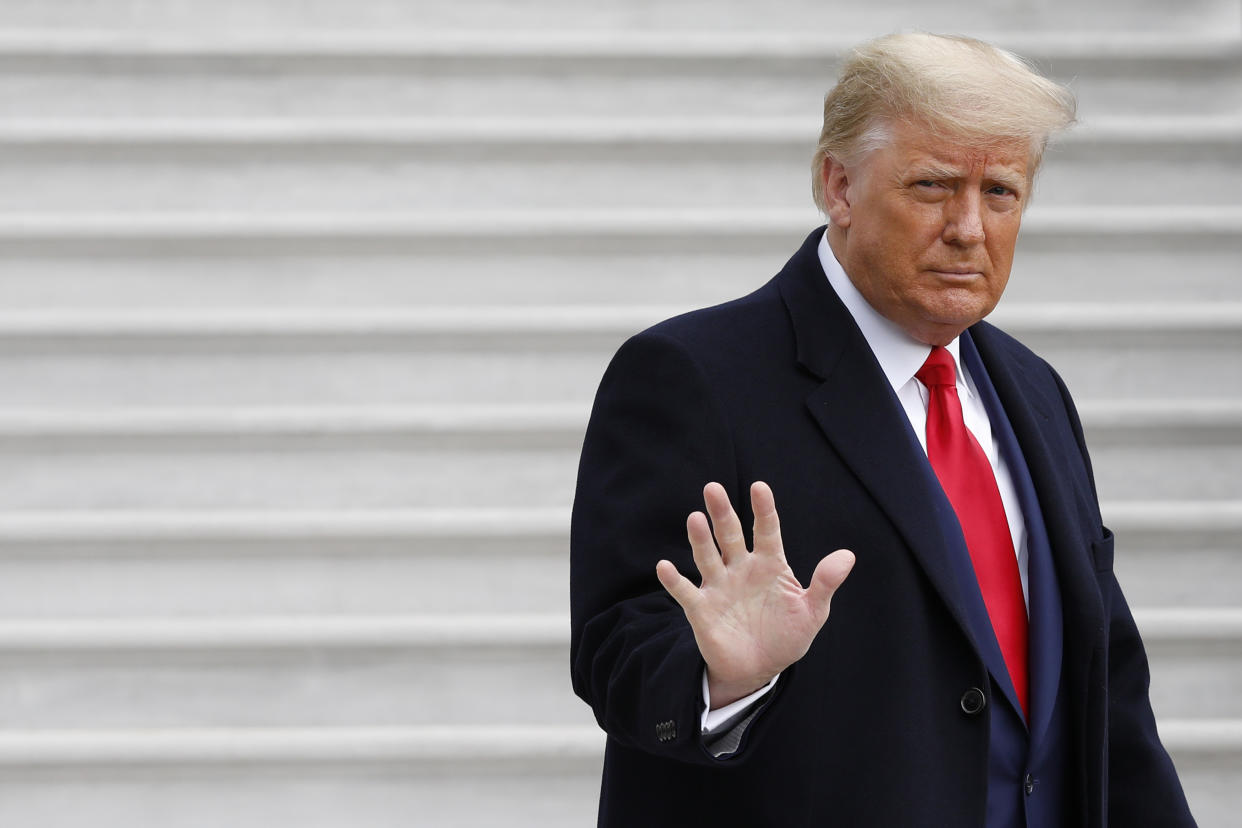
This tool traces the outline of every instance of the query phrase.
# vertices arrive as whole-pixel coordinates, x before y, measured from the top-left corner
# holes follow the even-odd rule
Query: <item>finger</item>
[[[851,572],[856,560],[855,556],[850,550],[840,549],[821,559],[814,572],[807,593],[807,599],[814,615],[822,626],[829,614],[831,601],[835,593]]]
[[[727,493],[722,485],[711,481],[704,489],[704,500],[711,519],[714,535],[724,563],[727,567],[743,559],[748,553],[741,524],[732,506]]]
[[[687,536],[690,543],[695,564],[705,583],[718,579],[724,575],[725,568],[713,538],[707,518],[702,512],[694,512],[687,518]]]
[[[769,486],[760,480],[751,485],[751,500],[754,517],[754,553],[783,555],[783,545],[781,536],[779,519],[775,505],[774,496]]]
[[[666,560],[662,560],[657,563],[656,570],[657,577],[661,584],[669,594],[682,608],[688,615],[696,605],[700,597],[698,588],[688,579],[683,576],[672,563]]]

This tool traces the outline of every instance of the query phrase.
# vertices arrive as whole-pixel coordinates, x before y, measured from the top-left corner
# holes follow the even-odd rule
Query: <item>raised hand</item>
[[[772,490],[764,483],[755,481],[750,490],[754,522],[754,552],[747,550],[741,524],[722,485],[713,482],[704,487],[704,499],[712,524],[701,511],[690,514],[686,529],[703,585],[697,587],[666,560],[658,562],[656,572],[662,585],[684,610],[706,664],[712,708],[718,708],[754,692],[804,655],[828,617],[832,597],[853,567],[856,558],[849,550],[838,550],[819,561],[808,588],[804,590],[786,562]]]

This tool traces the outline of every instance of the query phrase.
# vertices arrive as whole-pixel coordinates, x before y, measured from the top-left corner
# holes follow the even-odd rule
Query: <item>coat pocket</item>
[[[1095,570],[1099,572],[1109,572],[1113,570],[1114,554],[1114,534],[1105,526],[1104,535],[1101,539],[1092,542],[1092,554]]]

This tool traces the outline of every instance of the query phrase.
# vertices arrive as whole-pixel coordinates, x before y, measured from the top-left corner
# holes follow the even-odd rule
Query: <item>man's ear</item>
[[[821,172],[821,184],[827,213],[833,225],[840,228],[848,228],[850,221],[850,204],[848,196],[849,182],[844,165],[834,157],[829,156],[825,159]]]

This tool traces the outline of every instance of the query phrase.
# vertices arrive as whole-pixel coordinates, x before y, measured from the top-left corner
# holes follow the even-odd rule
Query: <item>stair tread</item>
[[[109,650],[152,649],[254,649],[320,647],[446,647],[492,646],[559,647],[569,644],[569,617],[563,613],[441,613],[376,616],[362,615],[309,615],[218,617],[184,617],[0,618],[0,651]],[[1137,608],[1133,612],[1143,636],[1151,642],[1229,641],[1242,644],[1242,607],[1183,607]]]
[[[9,28],[0,33],[0,54],[19,56],[150,56],[154,57],[341,56],[428,56],[629,58],[648,59],[664,56],[680,60],[715,57],[836,57],[859,42],[857,33],[835,34],[830,31],[745,31],[569,30],[431,29],[420,31],[363,32],[343,30],[331,34],[293,31],[276,34],[235,33],[141,32]],[[1242,58],[1242,38],[1232,32],[1063,31],[1045,32],[999,30],[975,35],[1036,58],[1073,56],[1098,60],[1143,58],[1153,60]]]
[[[774,143],[804,145],[820,131],[815,120],[773,117],[731,118],[567,118],[487,118],[334,117],[102,118],[8,118],[0,126],[0,144],[69,145],[100,144],[288,144],[334,142],[367,145],[413,144],[560,144],[673,143],[700,147],[713,143]],[[1058,144],[1170,141],[1201,142],[1226,141],[1232,149],[1242,134],[1242,116],[1234,114],[1198,115],[1155,115],[1140,117],[1102,116],[1057,137]]]
[[[534,209],[518,211],[467,210],[366,213],[315,212],[248,215],[236,212],[156,212],[52,214],[15,212],[5,215],[0,225],[0,241],[50,239],[68,236],[107,239],[142,237],[206,239],[223,236],[243,238],[341,238],[375,236],[436,236],[477,238],[480,227],[487,226],[493,239],[537,235],[648,236],[665,237],[681,235],[732,236],[742,233],[777,233],[789,237],[823,222],[812,209],[769,208],[765,209],[661,208],[649,207],[622,209]],[[1242,231],[1242,205],[1044,206],[1034,205],[1024,219],[1023,231],[1027,236],[1050,233],[1077,235],[1104,234],[1140,235],[1149,234],[1237,234]]]
[[[0,730],[0,764],[39,765],[80,762],[109,763],[146,760],[219,762],[248,761],[305,761],[430,760],[467,759],[479,761],[512,759],[527,760],[585,759],[599,755],[605,736],[590,725],[456,726],[292,728],[163,728],[119,730]],[[1160,721],[1161,738],[1170,750],[1180,753],[1242,751],[1242,719],[1177,719]]]

